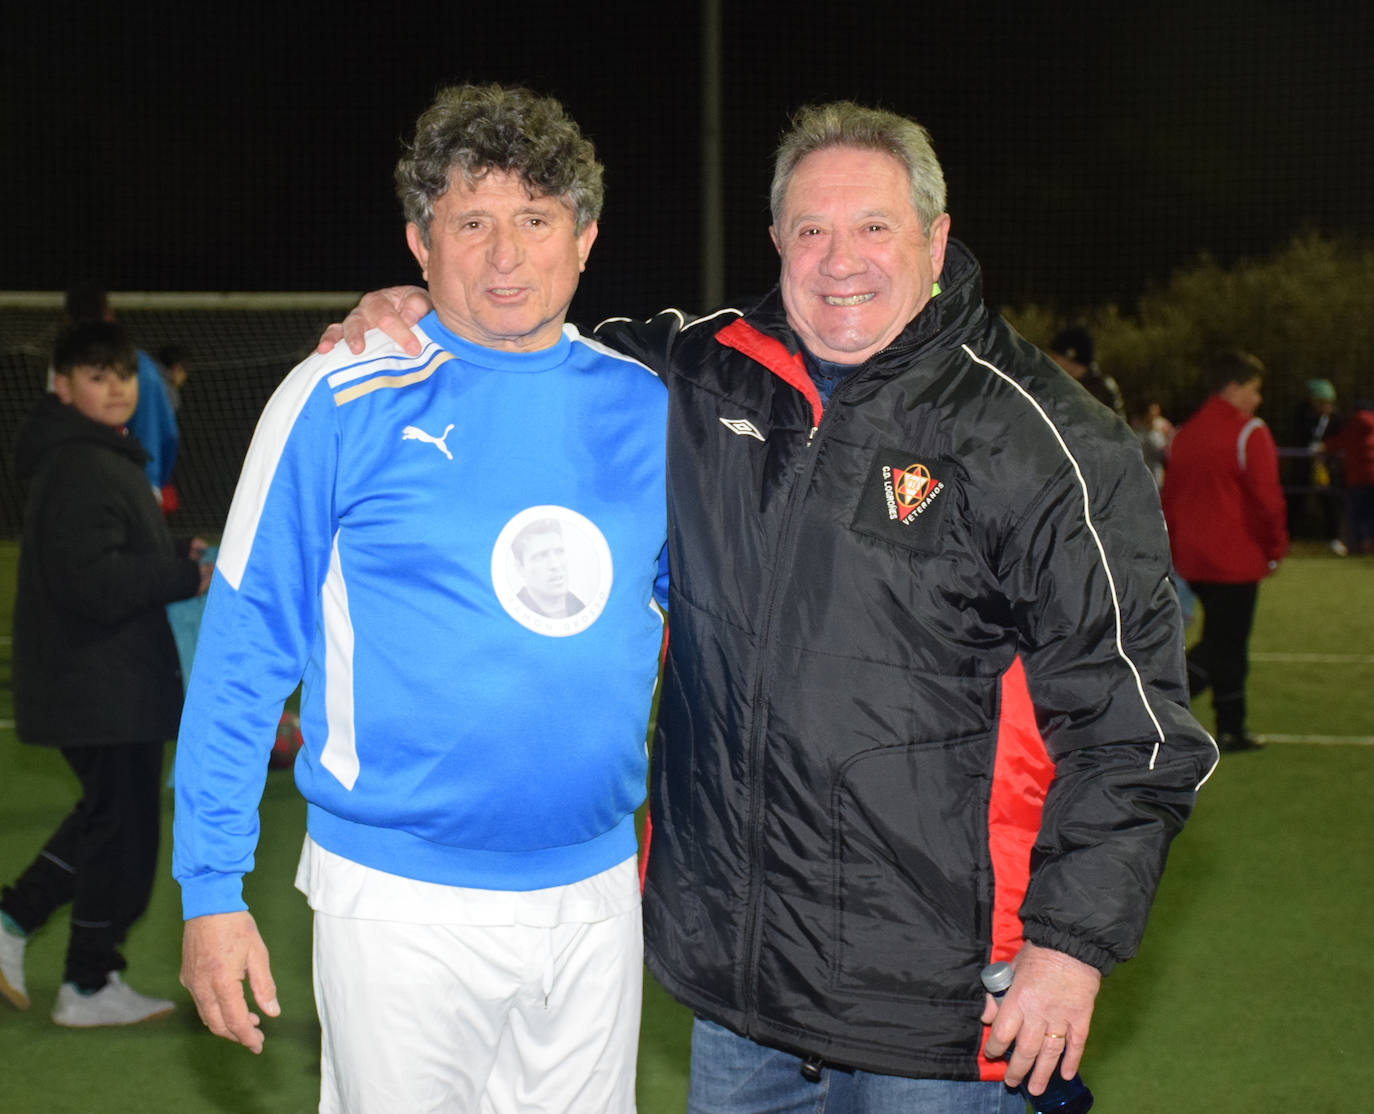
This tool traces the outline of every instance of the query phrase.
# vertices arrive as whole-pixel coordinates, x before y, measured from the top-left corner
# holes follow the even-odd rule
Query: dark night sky
[[[399,4],[384,27],[381,4],[97,4],[56,0],[7,17],[0,41],[0,210],[3,214],[0,289],[59,289],[84,272],[119,290],[355,290],[415,278],[390,181],[400,141],[439,84],[457,80],[512,80],[559,96],[597,144],[609,174],[601,237],[573,315],[585,321],[615,310],[636,313],[699,299],[700,41],[696,5]],[[758,292],[776,276],[765,203],[771,149],[792,107],[845,96],[911,114],[931,129],[949,181],[954,231],[982,259],[992,301],[1050,301],[1065,307],[1132,297],[1205,250],[1224,260],[1271,251],[1303,228],[1374,239],[1374,6],[1351,3],[1200,2],[1111,5],[1066,2],[974,5],[724,3],[727,291]]]

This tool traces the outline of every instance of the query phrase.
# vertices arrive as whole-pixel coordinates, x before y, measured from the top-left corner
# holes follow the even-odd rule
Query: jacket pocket
[[[840,772],[832,797],[832,857],[835,939],[833,978],[836,989],[848,994],[933,1000],[954,997],[968,970],[983,961],[988,933],[988,871],[982,833],[986,826],[987,779],[984,770],[986,739],[982,737],[875,749],[853,756]]]

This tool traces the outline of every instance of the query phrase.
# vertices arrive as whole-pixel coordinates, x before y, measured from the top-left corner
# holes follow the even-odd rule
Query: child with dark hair
[[[164,605],[206,591],[211,571],[197,560],[206,543],[194,538],[177,551],[143,470],[148,453],[125,429],[138,401],[137,356],[125,331],[113,322],[93,321],[71,327],[57,339],[51,393],[41,399],[21,429],[16,444],[16,468],[27,489],[13,630],[13,684],[16,732],[24,743],[57,748],[80,782],[81,798],[18,880],[0,891],[0,995],[22,1010],[29,1006],[23,964],[26,941],[62,904],[73,904],[64,978],[52,1016],[59,1025],[82,1027],[134,1023],[171,1012],[174,1003],[136,993],[119,975],[126,963],[117,950],[149,901],[155,874],[159,833],[163,745],[177,730],[183,694],[177,656]]]

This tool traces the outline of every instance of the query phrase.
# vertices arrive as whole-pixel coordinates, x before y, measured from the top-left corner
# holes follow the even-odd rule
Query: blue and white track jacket
[[[432,313],[416,326],[424,351],[412,358],[376,332],[361,357],[341,349],[302,362],[281,384],[260,418],[232,504],[203,624],[178,742],[174,863],[186,917],[243,909],[242,876],[252,868],[268,756],[283,703],[302,682],[302,748],[294,769],[316,843],[353,861],[403,876],[457,886],[523,891],[582,880],[634,854],[633,812],[645,794],[647,727],[666,597],[664,455],[666,391],[650,371],[565,327],[556,346],[519,355],[474,345],[447,331]]]

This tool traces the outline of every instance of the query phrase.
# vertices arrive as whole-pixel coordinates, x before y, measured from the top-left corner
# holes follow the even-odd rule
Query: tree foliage
[[[1031,341],[1046,348],[1057,330],[1069,324],[1084,324],[1094,335],[1101,369],[1118,380],[1131,412],[1154,400],[1176,421],[1186,418],[1203,399],[1202,370],[1208,353],[1222,347],[1242,348],[1258,355],[1267,366],[1264,409],[1281,442],[1286,434],[1289,414],[1306,395],[1305,381],[1317,377],[1331,380],[1337,391],[1339,410],[1348,412],[1354,399],[1374,397],[1374,244],[1330,239],[1307,231],[1267,258],[1245,259],[1228,267],[1205,255],[1174,273],[1165,285],[1148,290],[1129,313],[1112,303],[1072,315],[1038,303],[1005,310],[1005,317]]]

